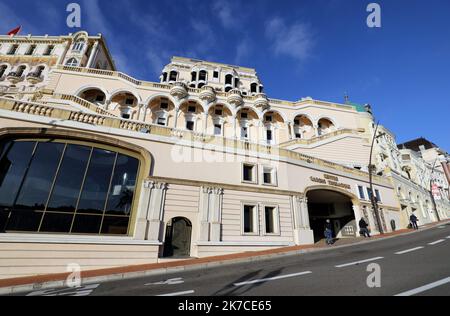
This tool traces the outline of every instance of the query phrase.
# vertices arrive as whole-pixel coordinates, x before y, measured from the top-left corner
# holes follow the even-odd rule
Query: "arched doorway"
[[[356,237],[357,228],[352,200],[349,196],[336,191],[324,189],[318,189],[307,192],[310,226],[314,233],[314,239],[316,243],[324,238],[324,231],[326,220],[330,219],[333,229],[333,236],[336,238],[343,238]]]
[[[190,255],[191,240],[192,226],[191,222],[187,219],[182,217],[176,217],[169,221],[167,225],[166,232],[164,247],[164,257],[189,257]]]

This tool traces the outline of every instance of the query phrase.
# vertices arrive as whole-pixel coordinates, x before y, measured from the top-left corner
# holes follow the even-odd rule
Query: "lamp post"
[[[431,198],[433,205],[434,210],[436,214],[438,222],[442,221],[440,219],[440,218],[433,192],[433,176],[436,166],[436,162],[437,162],[439,158],[436,158],[436,159],[433,165],[430,176],[430,190]]]
[[[369,173],[370,193],[370,197],[372,205],[374,211],[380,234],[384,234],[383,228],[381,222],[379,214],[377,197],[376,197],[373,186],[373,176],[372,172],[375,170],[376,166],[372,164],[372,160],[374,145],[376,139],[385,135],[384,133],[377,135],[378,130],[379,126],[379,121],[378,121],[375,129],[374,134],[372,141],[370,153],[369,164]]]

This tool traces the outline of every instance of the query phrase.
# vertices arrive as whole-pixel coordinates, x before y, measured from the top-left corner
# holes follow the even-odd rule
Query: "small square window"
[[[303,136],[299,133],[296,133],[295,136],[297,139],[301,139],[302,137]]]
[[[244,112],[242,113],[241,114],[241,119],[247,119],[248,117],[248,113]]]
[[[298,125],[300,125],[300,121],[297,119],[295,120],[294,121],[294,125],[300,126]]]
[[[134,99],[132,99],[128,98],[127,100],[126,98],[126,105],[133,105],[134,101]]]
[[[268,167],[264,167],[263,172],[263,183],[267,185],[276,185],[276,171],[274,168]]]
[[[188,112],[193,113],[197,112],[196,111],[196,106],[189,106],[188,108]]]
[[[161,102],[160,107],[160,109],[168,109],[168,103],[166,102]]]
[[[381,196],[379,190],[375,189],[375,195],[377,199],[377,202],[381,202]]]
[[[194,122],[192,121],[187,121],[186,124],[186,129],[192,131],[194,130]]]
[[[218,79],[219,77],[219,72],[218,71],[214,71],[213,74],[213,78]]]
[[[273,135],[272,130],[268,130],[266,131],[267,141],[270,143],[273,139]]]
[[[246,127],[241,127],[241,138],[244,139],[248,139],[248,128]]]
[[[252,182],[252,183],[256,182],[256,176],[255,178],[256,173],[255,170],[256,170],[256,166],[254,165],[244,164],[243,169],[243,181],[248,182]]]
[[[123,119],[130,119],[130,114],[127,114],[123,113],[122,116]]]
[[[269,115],[270,116],[266,116],[265,119],[266,122],[272,122],[273,121],[273,117]]]
[[[221,109],[216,109],[215,111],[215,115],[222,116],[223,112],[223,110]]]
[[[98,102],[103,102],[104,100],[104,96],[102,95],[97,95],[95,101]]]

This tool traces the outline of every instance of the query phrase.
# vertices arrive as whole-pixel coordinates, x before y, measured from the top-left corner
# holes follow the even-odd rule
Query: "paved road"
[[[53,291],[28,293],[28,295],[83,295],[102,296],[107,295],[120,296],[125,295],[148,296],[168,295],[179,296],[267,296],[356,295],[360,296],[377,295],[389,296],[398,295],[450,295],[450,224],[418,232],[414,234],[313,253],[277,258],[262,262],[227,265],[217,268],[193,272],[177,273],[160,277],[155,276],[97,284],[75,290]],[[370,274],[377,271],[378,266],[374,266],[375,270],[367,271],[368,266],[373,263],[378,264],[381,272],[380,279],[369,277],[374,282],[381,280],[381,287],[370,288],[367,284],[367,280]]]

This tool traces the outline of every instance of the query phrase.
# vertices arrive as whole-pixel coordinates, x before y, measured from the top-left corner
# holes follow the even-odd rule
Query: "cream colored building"
[[[308,97],[295,102],[272,99],[264,94],[263,85],[254,69],[177,57],[164,68],[159,82],[141,81],[115,70],[103,39],[81,32],[70,36],[54,37],[47,41],[61,42],[68,52],[58,54],[57,61],[48,64],[47,76],[39,85],[29,80],[8,80],[9,70],[30,60],[18,50],[11,60],[10,45],[29,45],[34,39],[48,43],[40,37],[1,38],[0,65],[8,64],[0,100],[0,232],[0,278],[65,271],[68,264],[78,263],[83,270],[154,262],[181,257],[200,257],[313,243],[322,238],[325,219],[331,219],[336,238],[350,238],[359,236],[357,224],[362,216],[368,220],[373,232],[377,234],[377,227],[369,196],[368,160],[374,127],[372,114],[362,106],[319,101]],[[385,233],[406,226],[395,184],[388,174],[374,175],[374,192],[379,200],[380,216]],[[91,53],[84,54],[77,65],[69,63],[74,45],[81,36]],[[99,54],[92,53],[96,45]]]

